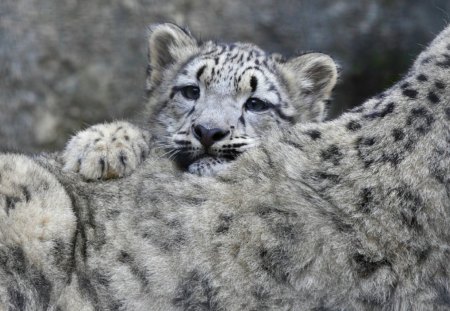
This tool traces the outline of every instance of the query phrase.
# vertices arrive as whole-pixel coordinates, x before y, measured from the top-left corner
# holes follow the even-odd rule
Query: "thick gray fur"
[[[119,180],[100,183],[85,183],[75,174],[61,173],[59,165],[49,157],[34,159],[10,155],[2,156],[0,165],[0,298],[5,310],[225,310],[450,310],[450,221],[450,28],[446,28],[418,58],[405,78],[384,93],[334,121],[297,126],[285,133],[275,132],[261,146],[242,155],[231,169],[215,178],[198,177],[174,170],[167,159],[149,159],[131,176]],[[34,218],[27,217],[38,209],[53,211],[45,222],[41,220],[42,236],[36,236],[32,226]]]

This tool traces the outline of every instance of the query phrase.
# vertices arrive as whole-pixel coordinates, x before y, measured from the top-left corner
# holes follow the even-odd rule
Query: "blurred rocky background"
[[[251,41],[268,50],[290,55],[306,50],[316,50],[331,54],[342,65],[341,80],[334,98],[332,116],[336,116],[391,84],[405,73],[415,56],[449,21],[450,0],[357,0],[300,0],[294,1],[266,0],[241,1],[235,0],[44,0],[0,0],[0,151],[11,150],[29,152],[60,149],[71,134],[79,129],[95,123],[120,118],[131,118],[137,115],[144,101],[144,84],[146,61],[145,29],[147,24],[168,21],[184,25],[203,38],[219,38],[225,41]]]

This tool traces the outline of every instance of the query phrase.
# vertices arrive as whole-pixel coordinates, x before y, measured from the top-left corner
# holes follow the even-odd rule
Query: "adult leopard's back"
[[[88,310],[419,310],[448,310],[450,306],[450,226],[450,74],[450,26],[419,57],[411,70],[400,83],[336,120],[329,122],[295,126],[289,131],[271,133],[266,142],[239,157],[230,171],[215,178],[199,178],[190,174],[183,174],[169,165],[167,159],[152,157],[130,177],[109,182],[86,183],[71,174],[63,174],[54,163],[43,158],[38,162],[53,172],[70,195],[78,226],[74,236],[72,264],[54,267],[67,275],[67,285],[62,292],[54,293],[53,278],[58,280],[58,273],[46,275],[45,279],[28,277],[41,274],[41,267],[55,252],[45,257],[24,253],[27,265],[13,266],[11,262],[25,262],[0,241],[0,267],[9,280],[0,285],[0,298],[5,305],[32,307],[42,301],[51,301],[51,307],[66,310],[78,309],[81,300]],[[49,292],[60,299],[55,303],[44,294]],[[2,225],[3,232],[21,223]],[[26,199],[27,195],[17,186],[17,194]],[[12,243],[13,248],[20,249],[21,243]],[[5,212],[2,219],[9,220]]]

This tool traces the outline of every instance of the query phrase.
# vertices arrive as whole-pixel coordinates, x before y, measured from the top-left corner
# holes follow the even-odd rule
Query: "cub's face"
[[[172,24],[152,26],[149,41],[149,76],[147,82],[150,98],[149,102],[150,118],[158,144],[181,168],[200,175],[211,175],[225,168],[227,164],[245,151],[258,145],[272,128],[283,128],[298,122],[321,121],[324,116],[324,105],[336,81],[336,66],[329,56],[317,53],[306,54],[285,62],[253,45],[238,43],[228,45],[209,42],[200,44],[187,32]]]

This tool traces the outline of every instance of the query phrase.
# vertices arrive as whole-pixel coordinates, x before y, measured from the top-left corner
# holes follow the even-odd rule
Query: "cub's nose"
[[[221,129],[219,128],[215,128],[209,129],[201,125],[195,125],[193,128],[193,134],[195,138],[199,140],[202,145],[207,148],[211,146],[216,142],[221,140],[226,137],[229,133],[231,131]]]

